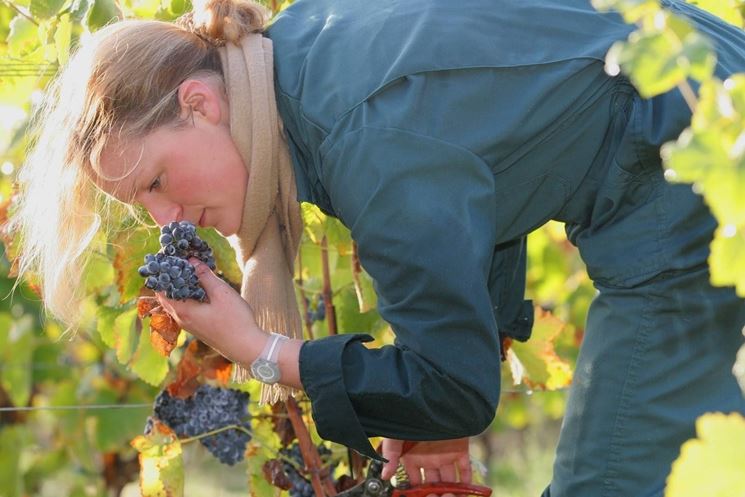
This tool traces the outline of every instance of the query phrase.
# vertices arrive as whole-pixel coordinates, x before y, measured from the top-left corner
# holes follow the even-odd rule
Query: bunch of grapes
[[[139,275],[146,279],[145,286],[153,291],[164,291],[168,299],[183,300],[189,298],[201,301],[206,301],[206,292],[199,286],[198,281],[194,268],[187,260],[191,257],[195,257],[207,264],[213,271],[216,267],[213,252],[206,242],[201,239],[196,232],[196,227],[188,221],[181,221],[162,226],[160,238],[161,250],[156,254],[146,254],[144,261],[144,265],[138,268]]]
[[[311,483],[298,470],[298,468],[303,468],[305,465],[299,445],[296,443],[286,448],[280,449],[279,453],[282,458],[283,468],[292,486],[289,490],[290,497],[313,497],[314,491]],[[330,449],[321,443],[318,447],[319,456],[321,456],[322,462],[327,462],[331,455]],[[333,472],[333,467],[329,470]]]
[[[318,294],[316,302],[315,311],[311,307],[309,301],[306,300],[308,304],[307,319],[312,323],[316,321],[323,321],[325,318],[325,311],[326,311],[324,298],[322,294]]]
[[[160,393],[154,403],[154,416],[167,425],[180,437],[193,437],[229,426],[236,425],[250,430],[250,424],[246,420],[249,394],[238,390],[216,387],[203,384],[191,396],[184,399],[173,397],[165,390]],[[223,463],[232,465],[243,459],[247,443],[251,437],[246,431],[232,428],[199,439],[201,444]],[[149,423],[145,430],[147,434]]]

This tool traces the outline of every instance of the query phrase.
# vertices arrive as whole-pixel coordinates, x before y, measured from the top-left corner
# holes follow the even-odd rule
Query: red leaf
[[[284,469],[284,466],[282,461],[278,459],[273,459],[265,462],[262,468],[262,470],[264,477],[270,484],[283,490],[290,490],[292,487],[292,483],[289,478]]]

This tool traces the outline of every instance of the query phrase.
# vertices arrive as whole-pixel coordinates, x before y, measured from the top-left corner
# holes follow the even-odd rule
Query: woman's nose
[[[177,204],[161,201],[151,201],[149,202],[143,202],[143,205],[150,215],[153,220],[160,226],[162,226],[178,219],[180,208]]]

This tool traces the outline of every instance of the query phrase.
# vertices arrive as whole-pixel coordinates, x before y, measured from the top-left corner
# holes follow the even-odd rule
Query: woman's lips
[[[205,225],[205,217],[206,209],[205,209],[199,219],[198,224],[200,227],[204,227]]]

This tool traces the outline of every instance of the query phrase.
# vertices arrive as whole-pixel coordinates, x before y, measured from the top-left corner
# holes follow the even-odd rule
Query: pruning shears
[[[458,482],[446,482],[428,483],[411,486],[407,485],[395,486],[390,481],[381,479],[383,463],[379,461],[373,460],[369,463],[367,477],[359,484],[337,494],[337,497],[425,497],[431,494],[441,495],[448,493],[459,495],[472,495],[490,497],[493,489],[483,486]],[[416,443],[406,442],[402,454],[408,451]]]

